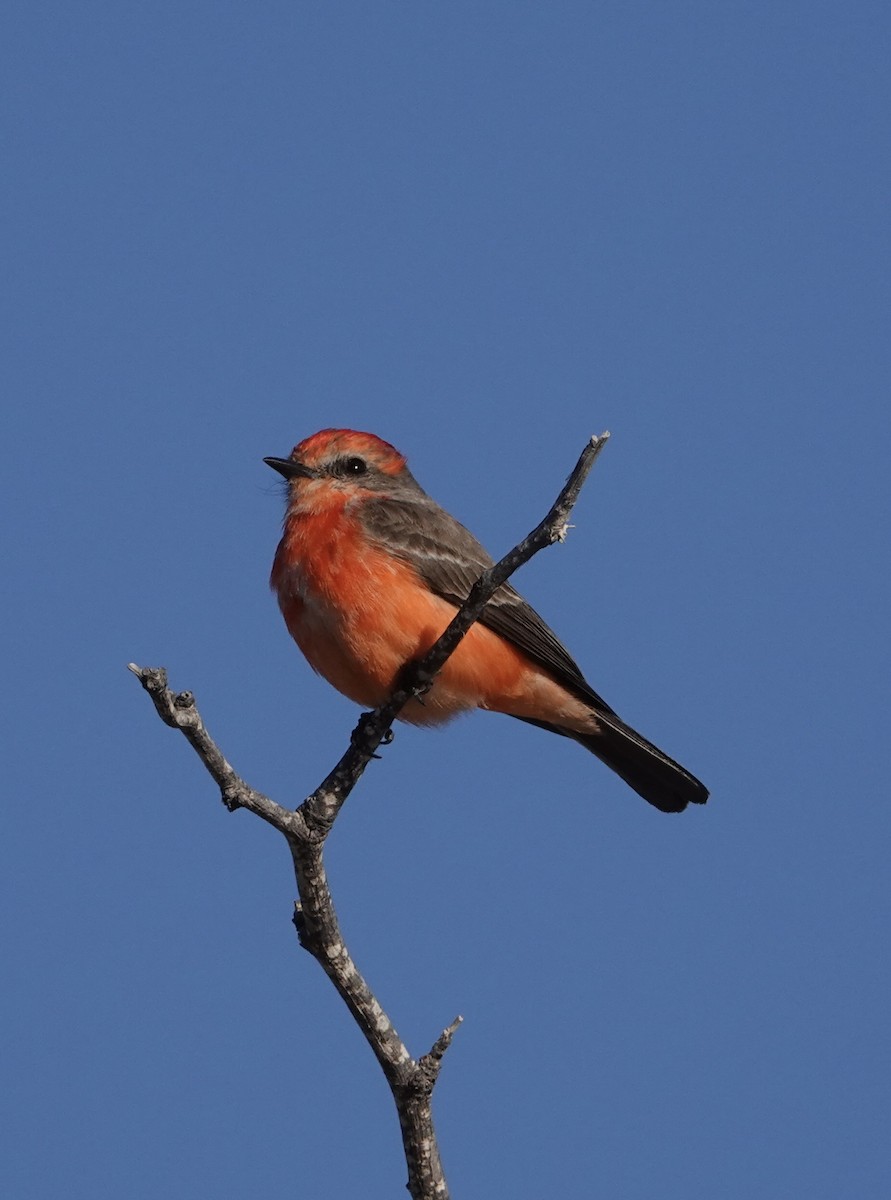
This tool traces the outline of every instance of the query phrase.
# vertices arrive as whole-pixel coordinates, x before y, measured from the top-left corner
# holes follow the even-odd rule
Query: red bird
[[[311,666],[342,693],[363,707],[381,706],[394,689],[402,666],[424,654],[444,630],[477,579],[493,560],[474,536],[427,495],[409,472],[403,455],[376,435],[328,428],[299,443],[288,458],[263,460],[289,481],[289,501],[270,579],[287,626]],[[709,795],[702,783],[627,725],[588,684],[576,663],[548,626],[509,584],[501,587],[440,672],[428,694],[404,707],[400,718],[415,724],[436,724],[475,707],[504,713],[577,741],[603,761],[646,800],[664,812],[681,812],[689,802],[704,803]]]

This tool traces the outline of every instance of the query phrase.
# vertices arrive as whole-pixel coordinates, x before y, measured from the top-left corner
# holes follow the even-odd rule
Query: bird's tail
[[[588,735],[571,735],[609,767],[643,798],[663,812],[681,812],[689,803],[704,804],[708,798],[708,791],[700,781],[629,726],[613,714],[608,715],[598,712],[596,716],[600,729],[599,733]]]
[[[647,801],[663,812],[682,812],[689,803],[704,804],[708,798],[708,790],[699,780],[611,712],[597,710],[593,713],[599,726],[598,733],[583,734],[534,720],[528,722],[576,740],[595,755]]]

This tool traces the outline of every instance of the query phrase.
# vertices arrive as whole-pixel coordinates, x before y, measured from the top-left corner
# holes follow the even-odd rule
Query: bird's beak
[[[298,461],[288,458],[266,457],[263,461],[288,480],[300,477],[312,478],[317,472]]]

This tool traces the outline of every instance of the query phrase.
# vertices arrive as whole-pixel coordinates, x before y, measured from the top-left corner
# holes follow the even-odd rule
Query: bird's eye
[[[368,469],[366,462],[360,457],[351,456],[340,460],[339,464],[341,473],[346,476],[359,476],[365,474]]]

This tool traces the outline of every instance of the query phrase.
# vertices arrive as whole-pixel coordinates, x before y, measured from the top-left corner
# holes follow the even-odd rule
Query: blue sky
[[[883,3],[65,4],[11,2],[0,37],[2,320],[6,785],[3,888],[3,1193],[21,1198],[393,1197],[405,1180],[397,1124],[377,1066],[318,967],[298,949],[289,920],[294,888],[285,846],[248,814],[226,815],[186,742],[161,726],[124,663],[166,664],[174,687],[194,689],[211,730],[249,782],[296,805],[343,751],[356,710],[309,671],[288,639],[266,584],[281,519],[281,490],[262,461],[325,425],[370,429],[401,447],[422,484],[499,554],[538,522],[591,432],[613,434],[581,498],[570,540],[536,559],[516,578],[612,706],[712,787],[709,806],[673,819],[656,813],[575,745],[482,713],[435,733],[403,728],[348,803],[328,848],[329,873],[354,956],[416,1055],[459,1011],[465,1017],[436,1090],[437,1127],[454,1196],[724,1198],[878,1196],[888,1193],[888,612],[889,12]]]

